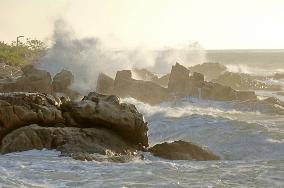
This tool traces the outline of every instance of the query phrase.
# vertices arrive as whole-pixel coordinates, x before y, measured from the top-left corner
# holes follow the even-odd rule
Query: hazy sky
[[[199,41],[204,48],[211,49],[225,49],[232,48],[236,49],[249,48],[284,48],[284,0],[0,0],[0,40],[8,41],[13,40],[19,35],[23,35],[27,37],[35,37],[39,39],[50,39],[52,33],[54,20],[61,18],[66,20],[70,25],[78,37],[100,37],[111,47],[120,49],[138,46],[146,46],[152,48],[157,48],[188,43],[190,41]]]

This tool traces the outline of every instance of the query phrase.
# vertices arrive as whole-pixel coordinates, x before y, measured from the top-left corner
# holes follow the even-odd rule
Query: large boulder
[[[114,79],[103,73],[100,73],[98,77],[96,91],[97,92],[99,93],[108,95],[113,93],[114,87]]]
[[[181,141],[174,141],[176,142],[168,143],[167,142],[160,144],[158,144],[148,149],[155,156],[171,160],[198,160],[202,161],[211,160],[220,160],[220,158],[214,154],[209,151],[206,150],[201,147],[189,142]]]
[[[53,78],[52,87],[54,92],[64,92],[71,86],[74,81],[74,77],[72,73],[70,71],[63,69],[62,71],[56,74]]]
[[[99,155],[107,155],[111,159],[120,162],[125,162],[120,159],[126,159],[125,155],[129,158],[135,154],[136,150],[135,146],[131,145],[114,132],[108,129],[100,128],[87,128],[63,127],[41,127],[36,124],[20,128],[12,132],[4,137],[1,143],[1,153],[6,153],[24,151],[34,149],[54,149],[61,151],[62,155],[66,156],[70,156],[76,159],[85,160],[98,160],[103,157]]]
[[[18,92],[14,93],[4,93],[0,94],[0,139],[6,134],[11,131],[17,128],[31,124],[35,123],[44,126],[53,126],[60,123],[64,123],[65,121],[60,110],[59,111],[59,106],[58,102],[53,97],[46,94],[32,93],[23,93]]]
[[[206,80],[211,80],[216,79],[223,73],[227,70],[227,68],[219,63],[208,62],[206,63],[200,64],[190,67],[189,66],[189,70],[193,72],[197,72],[203,74],[206,78]]]
[[[149,81],[138,80],[132,79],[132,76],[131,71],[123,70],[125,71],[118,71],[115,78],[114,85],[114,90],[113,92],[114,94],[124,98],[127,97],[131,97],[136,99],[153,105],[158,104],[162,102],[167,101],[171,99],[171,97],[170,97],[167,89],[153,82]]]
[[[121,103],[119,98],[113,95],[104,95],[93,92],[78,102],[67,102],[62,104],[61,108],[67,121],[67,126],[82,127],[80,128],[89,127],[98,127],[111,129],[121,136],[129,142],[138,145],[148,147],[148,140],[147,133],[148,129],[147,124],[144,120],[143,115],[138,112],[135,106],[131,104]]]
[[[52,92],[52,84],[51,86],[52,81],[50,73],[46,71],[37,69],[32,65],[29,65],[22,68],[23,75],[18,78],[14,81],[5,83],[3,87],[3,92],[37,92],[51,94]]]

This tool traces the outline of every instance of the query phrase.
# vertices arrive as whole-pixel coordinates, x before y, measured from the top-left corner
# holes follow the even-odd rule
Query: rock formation
[[[62,112],[67,121],[67,125],[71,126],[84,128],[85,127],[99,127],[111,129],[126,139],[130,142],[134,144],[143,146],[148,147],[148,139],[147,134],[148,128],[146,123],[144,122],[143,115],[138,112],[135,106],[131,104],[121,103],[119,98],[113,95],[103,95],[93,92],[88,95],[78,102],[67,102],[61,105]]]
[[[253,77],[247,74],[242,73],[238,73],[226,72],[225,73],[221,75],[216,79],[212,81],[223,85],[232,87],[233,89],[240,90],[263,90],[278,91],[282,91],[281,86],[274,85],[270,85],[254,79]]]
[[[100,73],[98,77],[96,91],[99,93],[108,95],[113,93],[114,87],[114,79],[113,79],[107,75],[103,73]]]
[[[72,73],[70,71],[63,69],[63,70],[55,75],[52,82],[52,88],[53,93],[60,93],[65,95],[66,96],[72,98],[70,99],[75,99],[79,97],[80,94],[79,93],[75,91],[70,88],[74,81],[74,77]]]
[[[5,84],[4,82],[2,87],[4,92],[38,92],[43,93],[52,94],[52,88],[51,84],[52,80],[50,73],[47,72],[47,71],[36,69],[33,65],[29,65],[22,68],[23,75],[14,80],[8,81]]]
[[[138,100],[151,104],[158,104],[162,102],[167,101],[171,99],[167,90],[167,89],[162,87],[157,84],[150,81],[145,81],[132,79],[132,75],[130,70],[126,70],[122,71],[118,71],[115,78],[113,94],[117,95],[120,97],[132,97]]]
[[[121,162],[126,162],[135,158],[144,159],[139,151],[146,151],[148,146],[147,125],[143,117],[132,104],[121,103],[119,98],[113,95],[104,95],[93,92],[86,96],[80,101],[60,100],[46,94],[16,92],[14,93],[6,93],[0,95],[0,129],[1,153],[5,153],[35,149],[54,149],[61,151],[61,155],[65,156],[69,156],[79,160],[91,160]],[[171,149],[175,155],[170,157],[174,159],[186,159],[209,160],[214,158],[205,157],[207,153],[197,147],[193,151],[189,150],[182,154],[182,150]],[[160,149],[164,150],[164,148],[158,145],[148,150],[154,154],[162,157]],[[184,146],[190,147],[183,142],[179,149]]]
[[[191,72],[195,72],[203,74],[205,76],[206,80],[210,81],[214,79],[216,79],[223,73],[227,70],[227,68],[219,63],[208,62],[208,63],[199,64],[191,67],[189,67],[189,69]]]
[[[31,124],[35,123],[44,126],[53,126],[57,124],[64,123],[65,121],[62,116],[62,114],[59,109],[59,105],[57,101],[51,96],[46,94],[32,93],[1,93],[0,96],[0,139],[6,134],[11,131],[17,128]]]
[[[130,156],[134,156],[137,149],[132,145],[128,143],[114,132],[112,130],[101,128],[90,128],[62,127],[41,127],[35,124],[24,127],[18,129],[9,134],[2,139],[1,148],[1,153],[6,153],[24,151],[34,149],[55,149],[61,151],[61,155],[66,156],[70,156],[76,159],[85,160],[95,160],[100,156],[92,154],[108,155],[112,153],[112,159],[121,160],[122,157],[128,156],[130,161]],[[123,160],[118,162],[124,162]]]
[[[179,141],[174,141],[176,142],[168,143],[167,142],[160,144],[158,144],[148,149],[155,156],[171,160],[198,160],[202,161],[209,160],[220,160],[220,158],[212,153],[196,145],[189,142]]]

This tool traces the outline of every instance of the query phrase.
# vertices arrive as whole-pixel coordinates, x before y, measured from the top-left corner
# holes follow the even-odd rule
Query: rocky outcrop
[[[135,106],[131,104],[121,103],[119,98],[113,95],[102,95],[94,92],[83,98],[80,102],[67,102],[61,105],[61,107],[63,114],[67,121],[67,125],[70,126],[85,128],[86,127],[98,127],[111,129],[120,135],[124,138],[131,143],[138,145],[148,147],[148,141],[147,132],[148,130],[147,123],[144,122],[143,115],[138,112]]]
[[[63,69],[63,70],[55,75],[53,79],[52,84],[53,93],[60,93],[65,95],[66,96],[70,97],[71,99],[75,99],[79,97],[80,94],[77,92],[71,89],[71,85],[72,85],[74,81],[74,77],[72,73],[70,71]]]
[[[108,95],[113,93],[114,87],[114,79],[113,79],[105,74],[104,73],[100,73],[98,77],[96,91],[97,92],[99,93]]]
[[[3,138],[1,144],[1,153],[6,153],[24,151],[34,149],[54,149],[61,151],[61,155],[66,156],[70,156],[76,159],[83,160],[101,160],[105,159],[118,162],[125,162],[135,156],[137,148],[134,146],[128,143],[114,132],[108,129],[100,128],[90,128],[60,127],[41,127],[35,124],[17,129]]]
[[[1,149],[2,153],[35,149],[56,149],[62,152],[62,155],[69,156],[80,159],[91,159],[102,160],[107,158],[112,161],[126,161],[134,157],[140,157],[135,154],[136,150],[143,150],[148,147],[147,124],[144,120],[143,116],[137,110],[134,105],[121,103],[119,98],[113,95],[103,95],[93,92],[78,102],[73,102],[69,100],[63,100],[56,99],[46,94],[30,93],[8,93],[0,95],[0,140],[2,140]]]
[[[131,97],[144,102],[154,105],[154,104],[158,104],[162,102],[170,100],[171,98],[169,95],[168,91],[166,88],[162,87],[157,84],[150,81],[145,81],[132,79],[132,76],[131,71],[123,70],[125,71],[118,71],[115,78],[114,85],[114,90],[113,92],[114,94],[124,98],[127,97]]]
[[[168,143],[167,142],[160,144],[158,144],[148,149],[155,156],[171,160],[198,160],[202,161],[211,160],[220,160],[220,158],[214,154],[196,145],[189,142],[179,141],[174,141],[176,142]]]
[[[110,78],[102,74],[99,78],[98,83],[99,87],[96,89],[100,93],[111,93],[123,98],[130,97],[134,98],[140,101],[148,103],[152,105],[159,104],[159,103],[189,96],[197,97],[201,99],[212,100],[226,101],[237,100],[243,101],[248,100],[255,100],[257,95],[252,91],[237,91],[229,86],[223,85],[218,83],[210,82],[205,81],[204,75],[200,73],[194,72],[190,72],[187,68],[183,66],[177,63],[172,67],[171,73],[164,78],[160,78],[165,80],[169,79],[168,83],[168,87],[161,86],[160,79],[155,81],[150,81],[136,80],[132,78],[132,73],[130,70],[126,70],[118,71],[114,81]]]
[[[178,63],[177,63],[173,66],[172,67],[169,80],[168,87],[169,92],[173,93],[176,95],[187,95],[187,91],[189,79],[189,70],[185,67],[181,65]]]
[[[281,86],[274,85],[270,85],[254,79],[253,77],[247,74],[239,73],[225,72],[225,73],[221,75],[216,79],[212,81],[226,86],[229,86],[236,90],[265,90],[276,91],[280,91],[282,90]]]
[[[52,84],[51,86],[52,81],[50,73],[47,72],[47,71],[36,69],[33,65],[29,65],[22,68],[23,75],[16,79],[17,80],[12,80],[3,84],[3,92],[37,92],[51,94],[52,92]]]
[[[167,75],[162,76],[159,78],[157,79],[159,80],[154,81],[154,82],[163,87],[167,88],[168,86],[169,81],[170,77],[170,74],[165,74]]]
[[[138,80],[151,81],[156,82],[158,80],[158,76],[157,76],[151,72],[146,69],[133,69],[132,72],[134,78]]]
[[[207,62],[208,63],[199,64],[188,68],[192,72],[197,72],[203,74],[205,76],[206,80],[211,80],[216,79],[223,73],[227,70],[227,68],[219,63]]]
[[[11,131],[17,128],[31,124],[35,123],[44,126],[53,126],[60,123],[64,123],[65,121],[59,108],[59,104],[53,97],[46,94],[30,93],[2,93],[0,96],[0,139],[6,134]]]

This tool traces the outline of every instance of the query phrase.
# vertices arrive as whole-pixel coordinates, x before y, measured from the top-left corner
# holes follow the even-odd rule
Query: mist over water
[[[145,68],[157,73],[169,73],[172,65],[178,62],[187,67],[205,62],[206,60],[206,55],[200,44],[196,42],[190,43],[186,45],[181,45],[177,47],[169,47],[155,51],[140,47],[129,50],[115,50],[107,48],[103,41],[98,37],[78,39],[69,25],[63,20],[60,19],[55,22],[54,26],[53,39],[52,37],[53,44],[41,61],[39,68],[47,70],[53,75],[64,69],[71,70],[75,78],[74,88],[84,93],[94,90],[96,87],[97,78],[100,72],[107,74],[112,77],[114,77],[116,72],[119,70],[138,68],[140,69]]]

